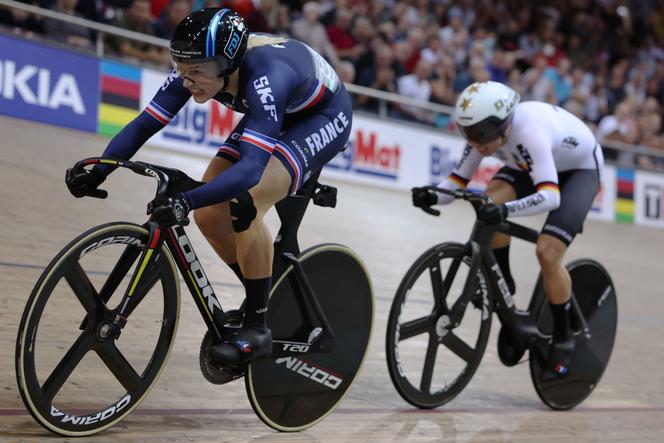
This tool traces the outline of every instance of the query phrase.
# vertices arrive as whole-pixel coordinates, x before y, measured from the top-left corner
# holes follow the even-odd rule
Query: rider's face
[[[468,141],[471,147],[477,150],[481,155],[485,157],[493,155],[499,148],[508,142],[511,131],[512,126],[510,123],[505,130],[503,135],[492,141],[483,143],[480,143],[472,141]]]
[[[190,91],[194,100],[198,103],[203,103],[214,97],[220,91],[223,86],[224,80],[217,75],[218,67],[215,62],[197,63],[191,63],[193,64],[173,62],[173,66],[180,77],[183,78],[183,86]]]
[[[487,157],[493,155],[497,150],[503,143],[503,137],[502,137],[490,142],[481,144],[473,141],[467,142],[483,156]]]

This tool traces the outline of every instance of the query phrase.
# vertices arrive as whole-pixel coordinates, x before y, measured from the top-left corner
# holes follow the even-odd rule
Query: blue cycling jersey
[[[185,194],[193,209],[226,201],[250,189],[257,184],[275,149],[288,148],[287,143],[280,142],[280,136],[297,122],[307,121],[313,114],[326,116],[329,121],[316,121],[317,125],[326,124],[337,131],[329,137],[330,150],[338,151],[348,139],[351,114],[350,103],[344,88],[333,68],[319,54],[297,40],[289,39],[276,44],[268,44],[250,49],[240,65],[238,94],[220,93],[213,99],[246,115],[224,145],[227,150],[233,150],[237,161],[233,165],[206,184]],[[112,158],[128,159],[153,135],[169,123],[192,95],[183,85],[183,80],[173,71],[144,110],[111,141],[103,155]],[[310,130],[312,138],[303,138],[312,148],[306,152],[313,155],[327,146],[317,136],[318,127]],[[307,158],[299,159],[295,157],[287,165],[291,169],[297,169],[298,163],[308,163]],[[306,135],[307,128],[299,128],[299,132]],[[330,155],[318,156],[329,160]],[[333,106],[335,114],[329,112]]]

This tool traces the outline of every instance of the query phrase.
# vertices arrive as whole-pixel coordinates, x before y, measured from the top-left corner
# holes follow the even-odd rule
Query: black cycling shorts
[[[583,223],[599,189],[599,171],[595,169],[577,169],[558,173],[560,194],[560,206],[549,213],[541,232],[554,236],[569,246],[576,235],[582,232]],[[522,198],[537,192],[530,176],[527,172],[514,169],[504,166],[494,175],[493,179],[505,181],[511,185],[515,191],[518,199]]]

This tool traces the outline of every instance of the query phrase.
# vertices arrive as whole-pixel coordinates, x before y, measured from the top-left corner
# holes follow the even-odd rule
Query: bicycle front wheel
[[[388,370],[393,384],[404,400],[420,408],[433,408],[448,402],[461,392],[473,376],[482,358],[490,332],[492,307],[487,286],[489,281],[483,268],[479,268],[475,276],[470,273],[471,258],[465,245],[454,243],[444,243],[428,250],[415,261],[404,277],[393,300],[388,321],[386,337],[386,354]],[[462,320],[455,326],[450,314],[460,300],[464,300],[464,287],[469,279],[470,302],[466,305]]]
[[[371,335],[374,305],[371,284],[365,266],[352,250],[341,245],[328,244],[316,246],[306,251],[298,257],[308,280],[335,335],[335,342],[330,352],[311,353],[266,360],[256,360],[249,365],[245,380],[246,389],[252,406],[259,418],[267,425],[279,431],[300,431],[317,423],[327,416],[344,397],[362,366]],[[296,337],[308,334],[312,327],[306,319],[312,315],[303,315],[303,309],[311,308],[299,305],[294,286],[298,282],[292,277],[294,272],[292,266],[287,269],[274,286],[270,300],[268,314],[268,324],[275,338]]]
[[[160,249],[154,266],[145,270],[132,296],[140,300],[118,338],[114,337],[110,327],[119,309],[119,304],[132,277],[136,262],[147,245],[148,232],[144,227],[129,223],[112,223],[93,228],[72,241],[52,260],[39,279],[29,298],[19,327],[16,350],[16,371],[19,390],[26,407],[39,424],[58,434],[68,436],[86,436],[105,430],[125,417],[145,398],[157,379],[173,344],[179,311],[179,287],[175,262],[165,245]]]

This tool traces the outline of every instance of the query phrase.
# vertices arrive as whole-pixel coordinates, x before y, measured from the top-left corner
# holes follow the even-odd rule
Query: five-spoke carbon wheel
[[[154,266],[141,270],[142,276],[132,294],[139,303],[128,316],[128,321],[118,337],[111,325],[119,309],[118,305],[126,290],[148,238],[148,232],[144,227],[129,223],[111,223],[91,229],[71,242],[55,257],[42,274],[28,300],[19,328],[16,351],[16,368],[18,387],[27,409],[42,426],[56,433],[67,436],[84,436],[101,432],[124,418],[145,398],[159,376],[173,344],[179,312],[179,288],[175,264],[166,246],[160,249]]]
[[[489,280],[481,266],[473,276],[470,271],[470,256],[466,245],[454,243],[445,243],[431,248],[416,260],[404,277],[394,297],[388,321],[386,340],[386,356],[389,373],[396,389],[406,401],[420,408],[434,408],[447,402],[459,394],[472,377],[482,358],[490,332],[492,307],[487,286]]]

